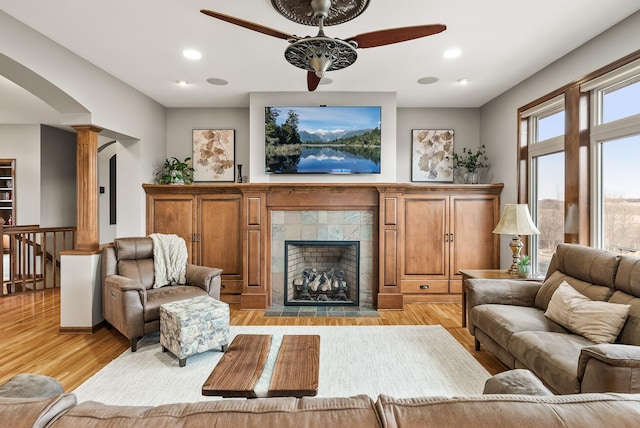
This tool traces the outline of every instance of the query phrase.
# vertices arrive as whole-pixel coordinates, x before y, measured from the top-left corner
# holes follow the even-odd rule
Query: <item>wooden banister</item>
[[[42,228],[37,225],[6,226],[3,219],[0,219],[0,236],[2,236],[3,248],[2,255],[3,259],[0,265],[0,276],[2,280],[2,288],[0,292],[2,296],[19,292],[25,292],[39,290],[46,288],[60,288],[59,272],[60,268],[60,252],[72,249],[76,231],[76,227],[50,227]]]

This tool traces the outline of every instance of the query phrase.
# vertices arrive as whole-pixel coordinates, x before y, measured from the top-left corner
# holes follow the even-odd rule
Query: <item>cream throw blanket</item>
[[[156,234],[149,235],[153,242],[155,281],[153,288],[158,288],[167,285],[186,284],[186,267],[188,256],[186,244],[184,239],[174,234]]]

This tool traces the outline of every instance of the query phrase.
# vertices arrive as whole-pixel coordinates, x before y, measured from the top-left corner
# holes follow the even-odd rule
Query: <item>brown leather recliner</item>
[[[153,240],[148,237],[114,239],[114,245],[104,248],[102,258],[103,285],[102,308],[104,319],[130,340],[132,353],[137,350],[138,341],[145,335],[159,330],[159,309],[162,304],[204,295],[219,299],[222,269],[186,264],[186,285],[168,285],[158,288],[153,288],[154,278]]]

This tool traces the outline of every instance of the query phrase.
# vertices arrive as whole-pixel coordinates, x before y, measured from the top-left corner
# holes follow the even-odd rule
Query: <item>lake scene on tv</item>
[[[381,134],[380,130],[381,114],[381,106],[333,106],[279,107],[265,107],[265,169],[266,173],[287,174],[380,174]]]

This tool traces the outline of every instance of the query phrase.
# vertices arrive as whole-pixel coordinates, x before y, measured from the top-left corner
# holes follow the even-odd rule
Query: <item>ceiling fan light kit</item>
[[[297,23],[310,26],[317,26],[317,14],[326,13],[324,21],[324,25],[329,26],[345,23],[357,17],[366,9],[369,4],[369,0],[314,0],[310,1],[290,0],[271,0],[273,6],[281,15],[290,20]]]
[[[353,64],[357,59],[356,48],[367,48],[387,45],[429,36],[444,31],[447,27],[441,24],[398,28],[369,32],[345,39],[333,38],[325,35],[324,26],[346,22],[360,15],[368,6],[370,0],[313,0],[309,1],[291,0],[272,0],[272,4],[277,11],[285,17],[295,22],[318,27],[318,34],[314,37],[301,37],[287,34],[265,26],[209,10],[200,10],[203,14],[264,34],[287,40],[290,44],[283,55],[290,64],[307,71],[307,86],[309,91],[315,90],[326,72],[343,69]]]

